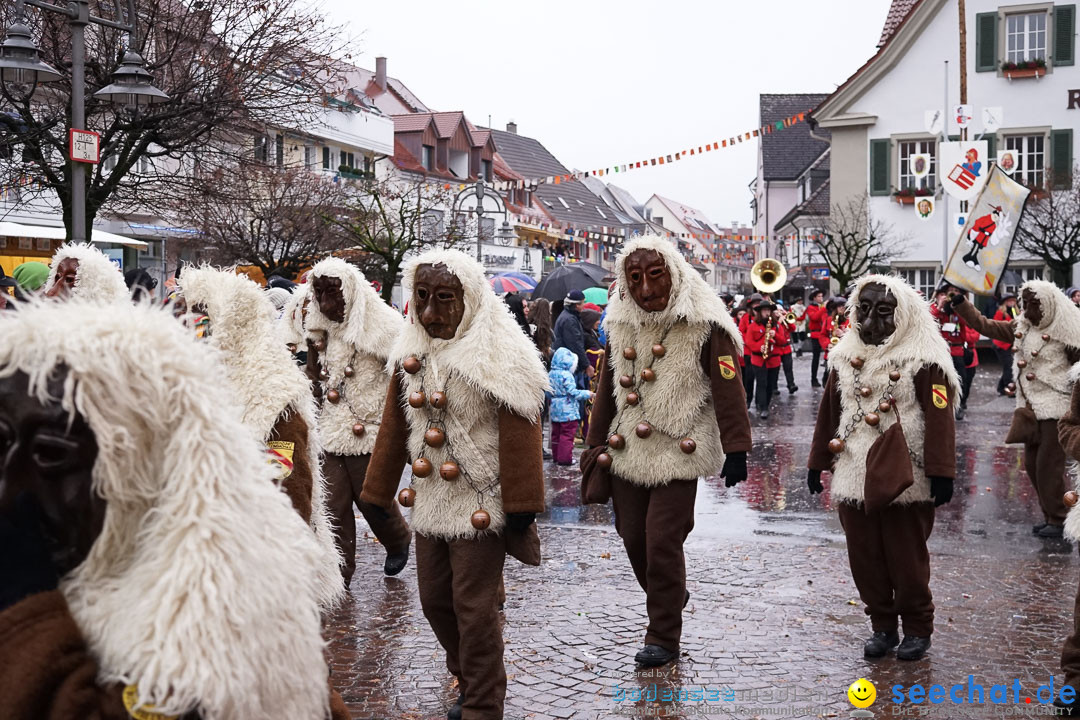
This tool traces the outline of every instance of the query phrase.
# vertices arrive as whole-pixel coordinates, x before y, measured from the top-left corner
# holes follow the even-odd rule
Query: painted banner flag
[[[1030,189],[1013,180],[994,164],[989,174],[989,178],[967,215],[966,221],[946,266],[944,277],[951,285],[987,296],[994,295],[1008,261],[1015,235]]]

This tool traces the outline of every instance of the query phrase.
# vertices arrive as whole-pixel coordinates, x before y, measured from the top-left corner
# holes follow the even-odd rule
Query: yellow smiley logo
[[[847,693],[848,698],[852,705],[857,708],[866,708],[873,704],[876,698],[876,689],[873,684],[865,679],[860,678],[849,686]]]

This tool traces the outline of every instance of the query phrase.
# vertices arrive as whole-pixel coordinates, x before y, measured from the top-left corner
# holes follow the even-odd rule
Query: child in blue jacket
[[[585,400],[590,400],[594,394],[587,390],[577,388],[574,375],[577,364],[577,356],[567,348],[563,347],[555,351],[551,361],[549,380],[552,390],[550,413],[551,425],[551,450],[555,463],[559,465],[572,465],[574,441],[581,418],[580,403]]]

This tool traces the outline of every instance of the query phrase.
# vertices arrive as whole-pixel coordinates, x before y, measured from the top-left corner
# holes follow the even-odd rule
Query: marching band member
[[[811,381],[813,388],[821,387],[818,374],[819,366],[823,352],[827,352],[829,340],[827,329],[829,313],[824,304],[824,293],[820,290],[814,290],[809,297],[810,304],[806,309],[805,314],[809,335],[812,340]]]

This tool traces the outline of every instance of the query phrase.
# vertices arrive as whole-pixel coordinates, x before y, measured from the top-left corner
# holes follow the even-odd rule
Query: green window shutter
[[[1053,174],[1051,186],[1055,190],[1071,189],[1072,185],[1073,155],[1073,130],[1068,128],[1063,130],[1052,130],[1050,134],[1051,156],[1050,169]]]
[[[996,147],[996,142],[997,136],[994,134],[987,134],[984,138],[987,142],[987,161],[996,161],[997,152]]]
[[[1075,21],[1076,5],[1056,5],[1053,10],[1053,56],[1052,61],[1054,66],[1069,66],[1074,65],[1076,25]]]
[[[870,194],[875,196],[886,195],[890,193],[891,178],[890,169],[891,141],[887,139],[870,140]]]
[[[996,71],[998,66],[998,53],[997,49],[998,29],[998,16],[996,12],[978,13],[976,17],[976,72]]]

